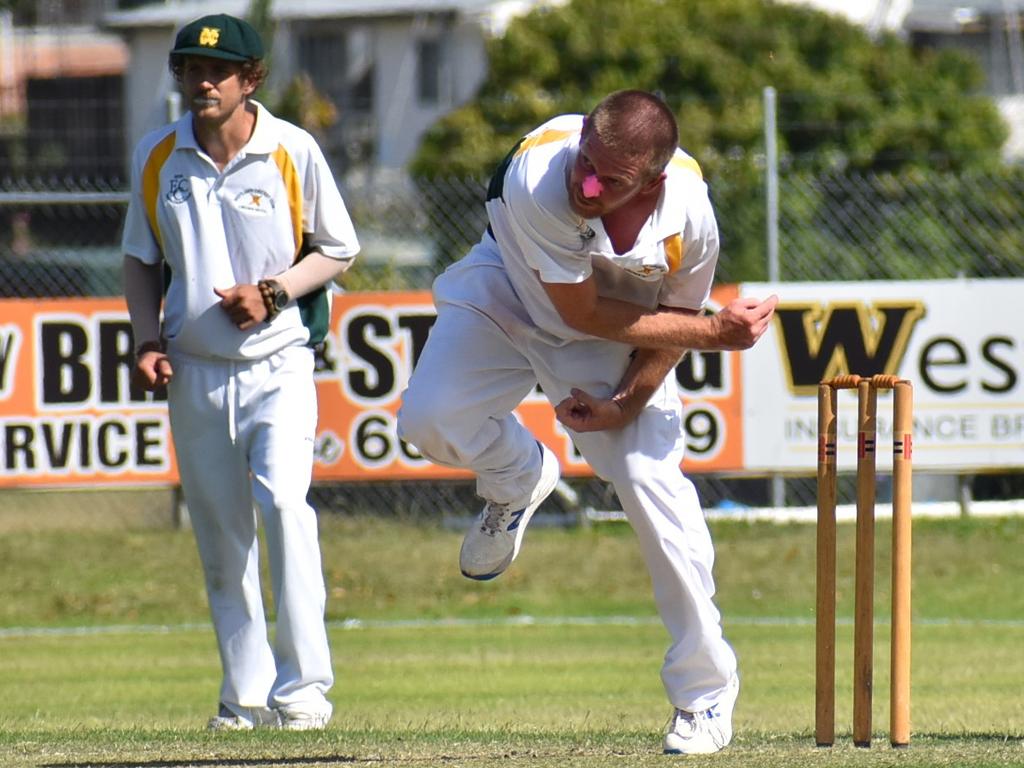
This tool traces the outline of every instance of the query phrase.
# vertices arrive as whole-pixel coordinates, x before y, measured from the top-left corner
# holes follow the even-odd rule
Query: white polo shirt
[[[564,324],[540,282],[578,283],[595,274],[599,294],[653,309],[659,305],[697,310],[703,308],[710,294],[719,248],[718,229],[706,186],[696,161],[679,149],[666,169],[667,176],[657,208],[641,230],[632,249],[617,255],[600,219],[582,219],[570,209],[566,183],[578,152],[583,121],[583,115],[566,115],[554,118],[525,136],[492,181],[487,204],[490,226],[511,281],[535,324],[560,338],[590,338]]]
[[[164,334],[171,350],[199,356],[230,359],[258,359],[290,346],[314,343],[322,338],[329,316],[329,293],[322,290],[289,305],[270,323],[262,323],[247,331],[239,330],[220,307],[214,289],[254,283],[287,270],[303,252],[302,246],[349,263],[360,250],[352,222],[326,162],[314,139],[305,130],[277,118],[256,102],[257,123],[248,144],[220,171],[196,142],[190,114],[143,137],[135,151],[132,164],[132,193],[122,241],[124,253],[150,265],[165,259],[172,273],[164,304]]]

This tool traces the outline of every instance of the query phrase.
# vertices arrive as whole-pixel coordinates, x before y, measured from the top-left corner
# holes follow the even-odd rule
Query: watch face
[[[282,290],[278,290],[275,294],[274,299],[274,303],[275,307],[279,310],[285,308],[288,302],[288,296],[286,292]]]

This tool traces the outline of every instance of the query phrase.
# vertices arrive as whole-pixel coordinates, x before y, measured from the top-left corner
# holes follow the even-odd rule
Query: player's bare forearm
[[[619,405],[628,421],[632,421],[649,401],[652,395],[674,369],[685,352],[682,348],[669,349],[642,348],[635,350],[630,364],[612,397]]]
[[[556,417],[564,425],[575,432],[588,432],[620,429],[633,421],[646,405],[655,391],[674,368],[684,350],[637,349],[634,353],[632,360],[615,391],[610,397],[603,398],[594,396],[584,390],[573,388],[569,396],[555,406]]]
[[[773,296],[764,301],[748,298],[736,298],[716,314],[703,316],[689,311],[663,307],[651,310],[627,302],[598,295],[593,277],[580,284],[543,283],[550,299],[566,324],[584,333],[626,343],[640,348],[722,350],[746,349],[753,345],[768,328],[778,300]]]

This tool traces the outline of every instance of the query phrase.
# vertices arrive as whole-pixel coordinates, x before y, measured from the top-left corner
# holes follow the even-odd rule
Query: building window
[[[326,21],[300,26],[295,39],[297,68],[309,75],[318,90],[331,101],[338,113],[337,122],[330,129],[322,148],[336,167],[348,168],[367,162],[373,157],[375,140],[374,103],[374,86],[375,62],[374,41],[369,29],[362,25],[347,25]]]
[[[439,39],[420,39],[417,45],[418,99],[421,104],[428,105],[438,105],[441,98],[441,71],[442,67],[441,54],[441,45]]]

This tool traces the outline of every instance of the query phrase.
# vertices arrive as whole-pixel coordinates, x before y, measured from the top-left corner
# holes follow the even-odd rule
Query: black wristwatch
[[[286,291],[282,288],[273,280],[261,280],[258,284],[268,315],[267,316],[268,321],[278,314],[282,310],[286,307],[290,299]]]

